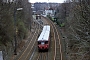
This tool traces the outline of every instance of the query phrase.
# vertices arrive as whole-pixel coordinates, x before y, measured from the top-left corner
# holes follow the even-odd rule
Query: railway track
[[[44,18],[47,22],[50,22],[46,24],[49,24],[51,26],[51,34],[52,36],[51,36],[51,41],[54,41],[52,43],[49,43],[52,44],[49,49],[51,48],[52,50],[47,53],[46,51],[44,54],[43,52],[38,53],[38,56],[37,59],[34,60],[64,60],[62,59],[61,42],[60,42],[60,37],[58,31],[54,23],[54,25],[53,22],[46,18]],[[50,54],[52,54],[51,57]],[[53,51],[53,49],[55,50]],[[53,57],[55,57],[53,58]],[[54,43],[53,43],[54,42]]]
[[[39,52],[39,54],[37,60],[48,60],[48,52]]]
[[[50,26],[51,26],[52,30],[51,30],[51,34],[52,36],[51,36],[51,41],[54,41],[52,43],[49,44],[52,44],[49,49],[51,48],[52,50],[48,52],[41,52],[39,53],[39,52],[37,52],[37,57],[34,58],[34,59],[31,59],[31,60],[64,60],[62,59],[61,43],[60,43],[60,37],[59,37],[59,34],[57,29],[54,23],[54,25],[52,21],[49,20],[47,18],[43,18],[46,19],[49,22]],[[53,50],[55,50],[53,51]],[[48,23],[47,23],[48,24]],[[54,42],[54,43],[53,43]],[[52,54],[52,55],[51,54]],[[51,56],[50,56],[51,55]]]
[[[53,38],[55,41],[55,48],[54,52],[55,50],[54,55],[54,60],[63,60],[62,57],[61,44],[59,34],[57,29],[55,25],[56,24],[51,23],[53,22],[51,21],[46,18],[50,23],[51,26],[53,30],[53,34],[54,38]]]
[[[56,31],[54,31],[55,35],[55,56],[54,60],[62,60],[62,56],[61,47],[60,38],[57,30],[54,24],[54,27]]]
[[[36,32],[32,37],[31,41],[24,52],[23,53],[18,59],[19,60],[28,60],[30,56],[30,53],[31,55],[34,48],[35,42],[37,41],[35,41],[37,37],[38,34]],[[34,36],[35,36],[35,37],[34,38]],[[34,41],[33,42],[33,40],[34,40]]]
[[[13,60],[29,60],[30,56],[32,55],[33,51],[35,48],[36,41],[38,36],[38,33],[41,32],[37,29],[36,29],[29,42],[28,40],[28,44],[29,43],[25,49],[22,53],[23,54],[21,54],[15,59]]]

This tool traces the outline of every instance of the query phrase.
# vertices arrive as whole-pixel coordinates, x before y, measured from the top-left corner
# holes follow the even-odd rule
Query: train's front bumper
[[[48,49],[48,45],[38,45],[38,49],[41,50],[47,50]]]

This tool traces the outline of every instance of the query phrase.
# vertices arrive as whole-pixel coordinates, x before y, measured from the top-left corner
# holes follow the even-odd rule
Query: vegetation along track
[[[53,29],[53,35],[55,42],[55,49],[54,60],[63,60],[62,57],[61,44],[59,34],[57,29],[55,25],[56,24],[51,23],[53,22],[49,20],[50,19],[44,18],[47,19],[50,23],[50,24]]]
[[[34,48],[34,46],[36,43],[37,38],[38,34],[36,34],[40,31],[36,29],[36,30],[31,39],[30,40],[29,44],[28,45],[21,55],[16,59],[14,60],[29,60],[30,56],[31,56]]]

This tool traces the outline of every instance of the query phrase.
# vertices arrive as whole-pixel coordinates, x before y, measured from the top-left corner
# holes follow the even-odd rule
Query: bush
[[[26,28],[24,23],[20,21],[19,20],[17,28],[18,32],[18,37],[21,39],[23,39],[27,37],[27,28]]]
[[[60,24],[61,27],[64,27],[65,25],[65,23]]]
[[[51,20],[52,20],[52,17],[49,15],[46,16]]]

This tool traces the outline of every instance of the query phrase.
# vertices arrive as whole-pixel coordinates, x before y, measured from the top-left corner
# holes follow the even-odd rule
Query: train
[[[48,51],[50,43],[50,25],[45,25],[45,27],[44,25],[41,33],[38,38],[37,43],[38,41],[38,51]]]

